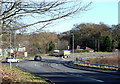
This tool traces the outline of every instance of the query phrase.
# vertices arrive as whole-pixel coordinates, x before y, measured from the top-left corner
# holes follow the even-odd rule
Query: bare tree
[[[5,33],[8,33],[12,31],[19,30],[25,28],[30,28],[30,26],[33,26],[39,24],[43,24],[43,26],[39,28],[42,29],[48,25],[52,22],[57,20],[60,19],[67,17],[72,16],[72,17],[79,12],[84,11],[86,11],[91,4],[91,2],[86,4],[82,4],[82,0],[81,0],[76,3],[74,1],[58,0],[42,0],[38,1],[30,0],[0,0],[0,27],[1,39]]]
[[[58,38],[57,38],[57,34],[54,33],[50,33],[50,32],[40,32],[40,33],[33,33],[33,34],[29,35],[28,39],[29,38],[29,43],[30,45],[33,46],[31,47],[31,50],[34,50],[37,51],[38,53],[47,53],[47,50],[48,50],[49,44],[51,41],[55,43],[57,42]],[[34,47],[32,48],[32,47]],[[30,48],[29,48],[30,49]]]
[[[68,41],[66,40],[59,40],[58,38],[57,48],[60,50],[67,50],[68,48]]]
[[[35,1],[31,0],[33,1],[27,0],[1,0],[0,3],[1,4],[0,9],[0,13],[1,33],[3,33],[10,30],[17,30],[23,28],[24,28],[35,25],[35,24],[44,23],[45,23],[46,26],[48,23],[53,21],[56,20],[70,16],[72,16],[78,12],[85,11],[87,10],[91,3],[91,2],[85,5],[83,5],[81,0],[77,2],[79,4],[73,4],[75,3],[74,1],[72,2],[64,0],[58,0],[54,1],[50,0],[52,1],[40,0],[39,2]],[[32,20],[29,18],[35,18],[35,21],[31,22],[28,20]],[[27,22],[24,22],[23,19],[27,20]],[[69,5],[67,4],[70,3]],[[43,26],[42,28],[44,28]]]

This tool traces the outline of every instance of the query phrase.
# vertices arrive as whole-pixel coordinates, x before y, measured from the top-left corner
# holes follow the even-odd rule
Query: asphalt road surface
[[[48,59],[50,60],[35,61],[31,60],[23,62],[17,64],[18,67],[24,70],[33,74],[35,74],[39,76],[43,77],[51,81],[56,84],[58,83],[62,84],[66,83],[65,84],[67,83],[68,84],[72,83],[71,84],[75,83],[74,84],[101,84],[101,83],[104,84],[102,83],[107,84],[112,84],[110,83],[120,84],[120,76],[108,74],[97,72],[82,70],[70,68],[63,65],[63,63],[68,63],[64,61],[54,60],[52,60]]]

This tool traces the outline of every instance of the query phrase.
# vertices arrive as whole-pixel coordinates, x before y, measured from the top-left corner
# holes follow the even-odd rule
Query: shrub
[[[87,52],[89,52],[89,50],[75,50],[75,53]]]

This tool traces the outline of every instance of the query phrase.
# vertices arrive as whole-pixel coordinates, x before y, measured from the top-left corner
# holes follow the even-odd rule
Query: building
[[[24,56],[25,51],[26,53],[26,48],[24,47],[20,47],[17,49],[16,47],[17,54],[16,52],[16,56]],[[14,57],[14,51],[15,50],[11,49],[12,50],[8,49],[8,56],[10,56],[10,52],[11,52],[11,56]]]
[[[76,50],[88,50],[90,52],[94,52],[94,50],[88,47],[82,47],[78,45],[77,46]]]
[[[86,47],[86,51],[87,50],[90,52],[94,52],[94,50],[88,47]]]

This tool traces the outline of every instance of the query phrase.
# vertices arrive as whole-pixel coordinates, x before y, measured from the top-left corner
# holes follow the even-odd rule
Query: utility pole
[[[97,52],[98,51],[97,40],[95,38],[95,51]]]
[[[15,56],[16,51],[16,47],[15,49],[16,40],[15,42],[16,38],[15,31],[14,32],[14,59],[16,55]]]
[[[100,47],[99,38],[98,41],[98,53],[100,51]]]
[[[118,3],[118,26],[120,23],[120,0]],[[118,66],[120,66],[120,50],[119,48],[118,55]],[[118,71],[120,72],[120,68]]]
[[[11,32],[10,34],[10,59],[11,57]],[[10,70],[11,68],[11,59],[10,61]]]
[[[74,57],[74,33],[72,33],[73,39],[73,59]]]

